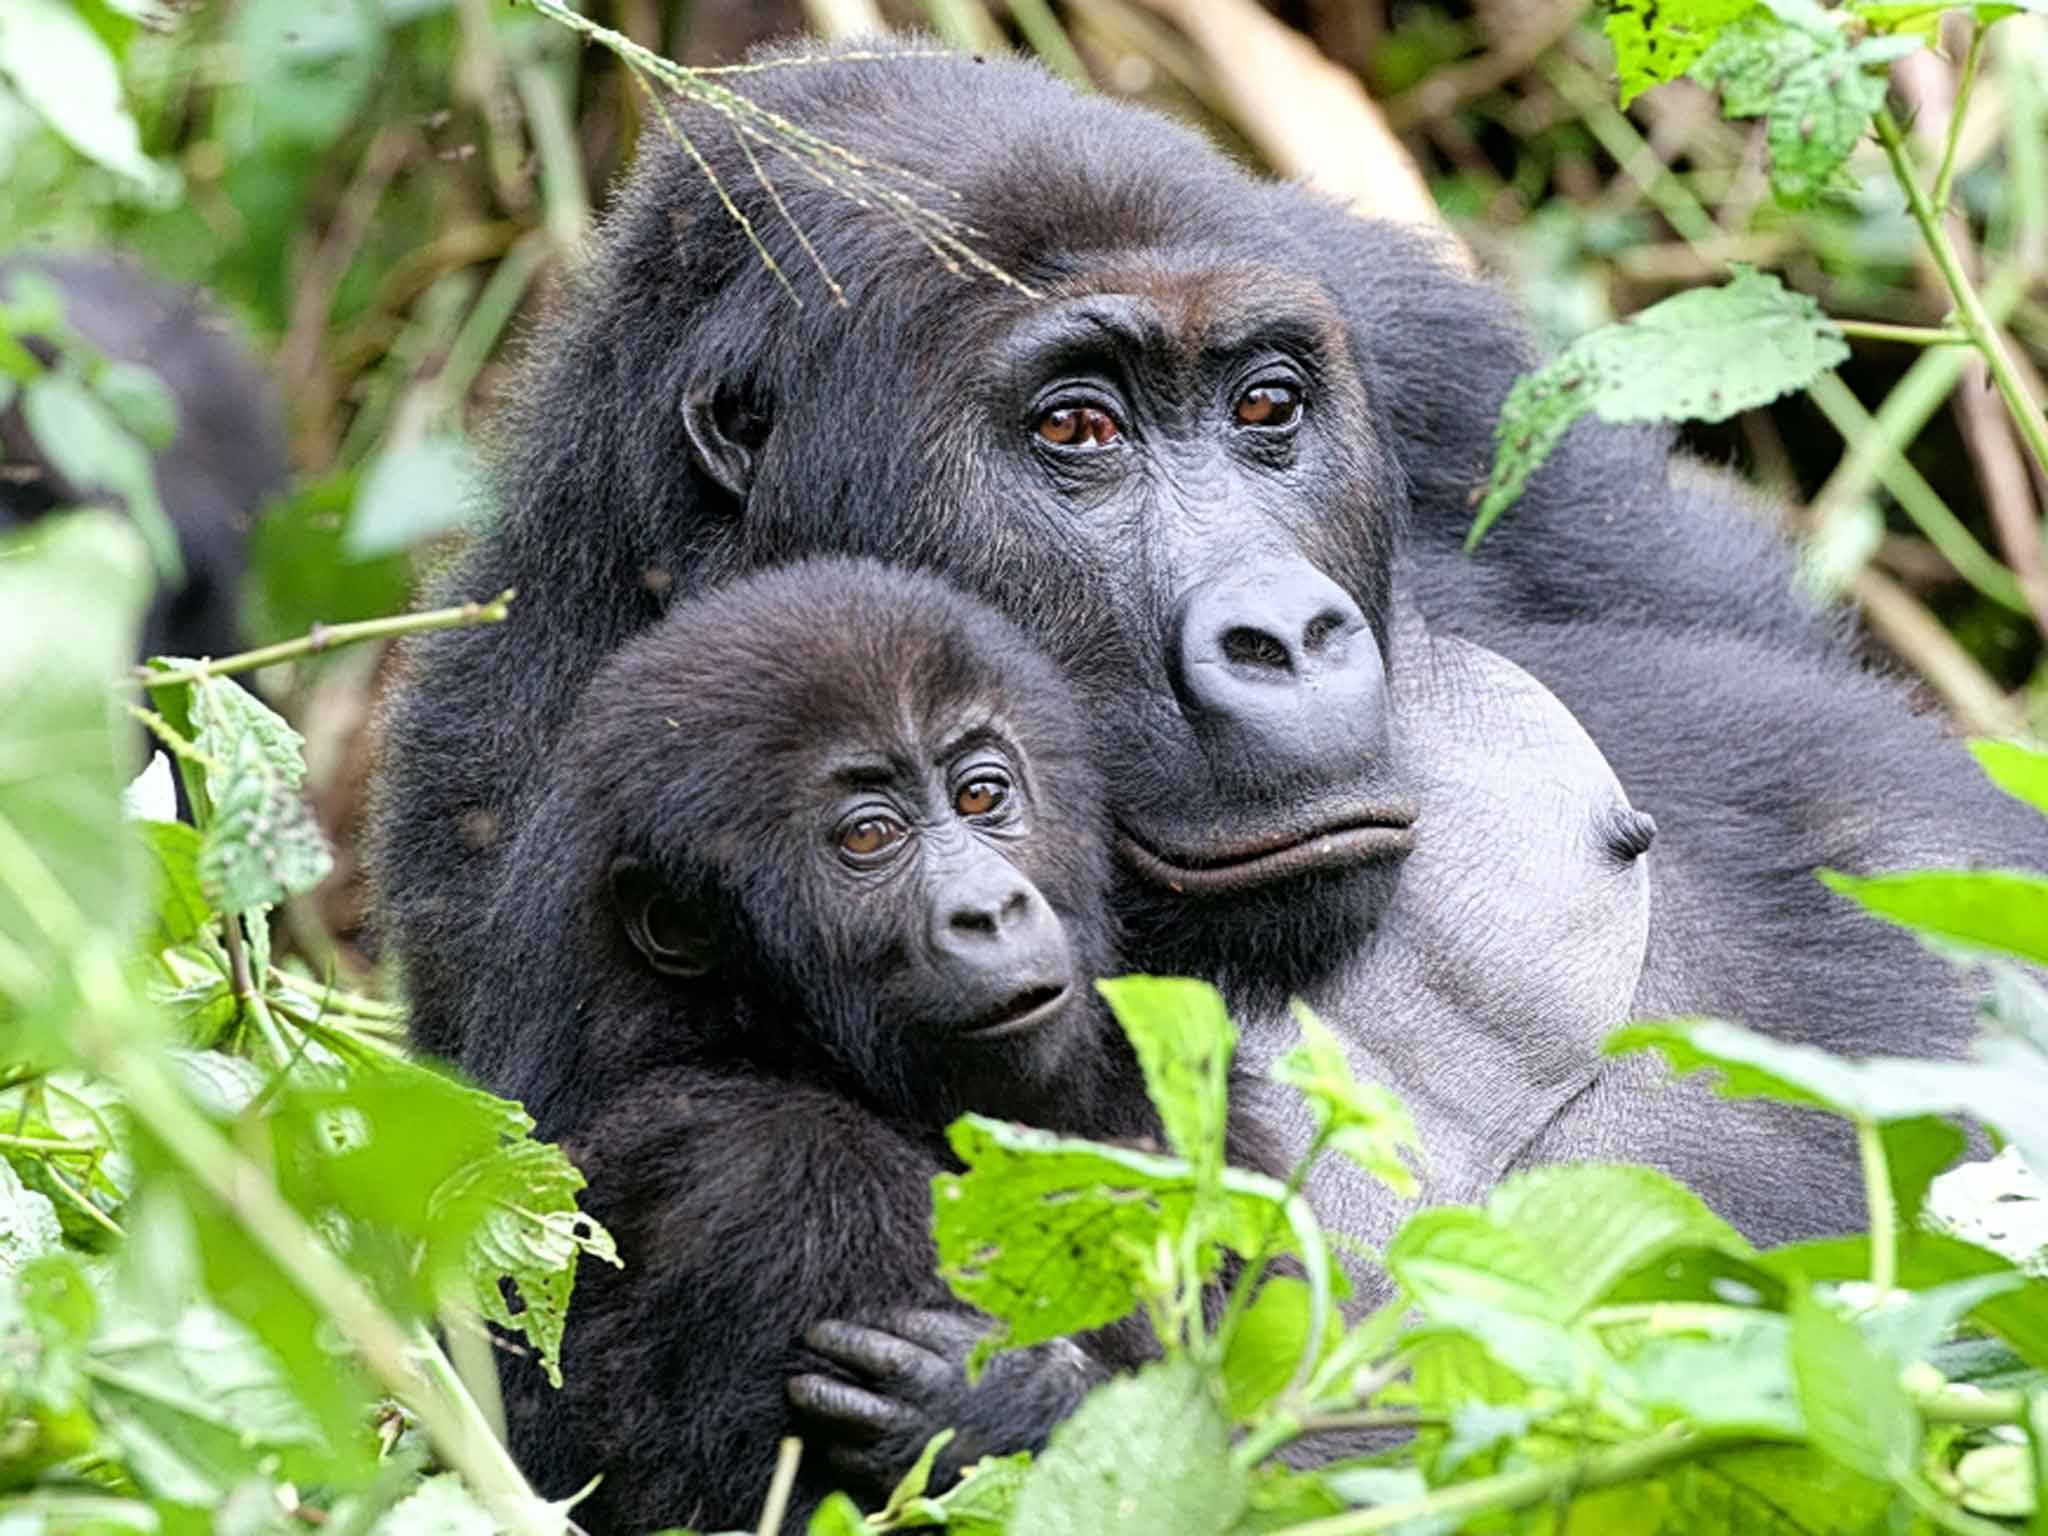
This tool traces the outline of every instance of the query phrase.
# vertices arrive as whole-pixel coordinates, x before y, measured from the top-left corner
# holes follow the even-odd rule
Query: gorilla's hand
[[[803,1342],[830,1363],[835,1373],[805,1373],[790,1378],[787,1391],[793,1405],[817,1426],[814,1435],[838,1473],[857,1483],[853,1491],[887,1495],[933,1435],[948,1427],[957,1431],[935,1468],[935,1488],[984,1455],[1041,1450],[1050,1431],[1106,1373],[1076,1345],[1064,1339],[997,1356],[973,1387],[965,1379],[965,1358],[987,1328],[987,1319],[965,1311],[901,1309],[864,1323],[827,1319],[810,1327]]]

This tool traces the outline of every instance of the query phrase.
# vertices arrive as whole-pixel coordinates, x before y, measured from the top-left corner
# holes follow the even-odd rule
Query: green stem
[[[117,1021],[135,1006],[117,968],[106,975],[80,977],[89,1004],[76,1015],[77,1044],[96,1070],[122,1091],[127,1111],[192,1179],[230,1213],[256,1246],[334,1323],[378,1381],[412,1407],[431,1443],[493,1513],[517,1536],[560,1536],[563,1520],[538,1498],[481,1419],[437,1347],[424,1352],[425,1376],[413,1361],[412,1342],[355,1275],[316,1236],[261,1170],[231,1145],[184,1097],[152,1054],[139,1048]]]
[[[1923,1417],[1931,1422],[1980,1427],[2022,1423],[2026,1409],[2026,1394],[2017,1390],[1960,1391],[1952,1387],[1914,1395],[1915,1405]]]
[[[776,1536],[782,1529],[783,1522],[792,1494],[802,1452],[801,1440],[791,1437],[779,1441],[776,1466],[757,1527],[757,1536]]]
[[[1923,346],[1974,345],[1969,333],[1954,327],[1928,327],[1855,320],[1836,317],[1832,322],[1845,336]]]
[[[1411,1521],[1453,1519],[1533,1506],[1567,1490],[1594,1489],[1636,1481],[1672,1463],[1760,1443],[1748,1438],[1698,1436],[1676,1428],[1652,1439],[1568,1461],[1478,1479],[1431,1492],[1421,1498],[1335,1515],[1290,1528],[1290,1536],[1365,1536],[1395,1530]]]
[[[1876,130],[1933,260],[1956,303],[1959,321],[1979,349],[2024,441],[2042,469],[2048,472],[2048,418],[2027,396],[2025,385],[1961,260],[1949,238],[1941,215],[1930,201],[1913,170],[1901,131],[1888,109],[1881,109],[1875,119]]]
[[[1897,1213],[1889,1178],[1888,1162],[1878,1121],[1859,1116],[1855,1122],[1864,1181],[1868,1217],[1871,1260],[1870,1283],[1881,1293],[1888,1293],[1897,1286]]]
[[[132,680],[152,688],[191,683],[205,678],[234,675],[367,640],[454,629],[504,621],[517,590],[509,588],[488,602],[471,602],[436,610],[329,626],[317,625],[303,637],[182,668],[166,669],[137,666]]]
[[[1957,154],[1964,124],[1965,110],[1980,67],[1989,29],[1979,22],[1973,25],[1971,38],[1953,100],[1944,150],[1931,195],[1932,206],[1945,213],[1949,207]]]
[[[67,1153],[82,1155],[95,1155],[102,1149],[91,1144],[67,1139],[16,1135],[0,1133],[0,1147],[30,1152]]]

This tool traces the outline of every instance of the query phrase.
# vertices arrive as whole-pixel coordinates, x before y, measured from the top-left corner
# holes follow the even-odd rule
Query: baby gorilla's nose
[[[956,1013],[965,1033],[1001,1033],[1065,993],[1072,980],[1072,961],[1063,924],[1033,884],[992,849],[983,851],[944,882],[932,909],[931,948],[944,984],[956,1001]]]

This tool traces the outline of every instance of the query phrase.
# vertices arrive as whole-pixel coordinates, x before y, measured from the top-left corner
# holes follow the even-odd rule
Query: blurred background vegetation
[[[400,609],[475,506],[471,441],[484,437],[525,317],[574,255],[641,128],[645,98],[611,55],[507,0],[0,0],[0,247],[122,249],[162,276],[204,287],[272,376],[289,417],[291,492],[256,519],[241,622],[251,645]],[[1686,287],[1722,280],[1731,259],[1773,270],[1842,318],[1938,325],[1949,303],[1872,143],[1851,163],[1859,185],[1790,212],[1769,199],[1757,124],[1724,122],[1711,96],[1681,81],[1617,108],[1613,63],[1596,8],[1575,0],[1277,0],[587,0],[593,18],[689,65],[721,65],[769,36],[922,27],[966,48],[1023,48],[1090,88],[1138,99],[1199,125],[1235,156],[1399,218],[1447,220],[1485,268],[1517,288],[1544,340],[1556,345]],[[1706,460],[1754,480],[1805,547],[1816,598],[1845,595],[1861,605],[1877,646],[1927,680],[1930,697],[1976,730],[2048,732],[2048,591],[2038,535],[2048,490],[1974,362],[1949,390],[1915,346],[1865,338],[1839,373],[1773,407],[1689,435]],[[1995,28],[1959,143],[1956,232],[2040,399],[2048,357],[2048,17],[2022,15]],[[354,846],[373,740],[365,728],[389,663],[364,647],[264,673],[261,686],[308,734],[315,808],[341,853],[330,886],[290,915],[300,947],[361,965]],[[1908,113],[1940,134],[1962,55],[1961,35],[1899,67],[1896,86]],[[62,27],[89,28],[135,127],[77,54],[47,42]]]

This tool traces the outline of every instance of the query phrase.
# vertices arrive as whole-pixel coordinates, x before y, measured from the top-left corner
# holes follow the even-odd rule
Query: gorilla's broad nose
[[[986,852],[944,883],[933,908],[932,946],[942,965],[963,974],[980,975],[1030,972],[1063,957],[1062,926],[1035,886],[998,855]]]
[[[1183,604],[1171,650],[1175,688],[1183,714],[1207,737],[1228,739],[1260,765],[1318,772],[1355,770],[1360,754],[1379,750],[1386,735],[1386,677],[1376,639],[1356,603],[1333,580],[1303,563],[1237,573],[1194,588]]]

